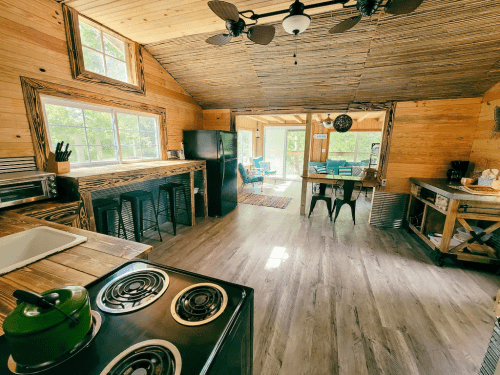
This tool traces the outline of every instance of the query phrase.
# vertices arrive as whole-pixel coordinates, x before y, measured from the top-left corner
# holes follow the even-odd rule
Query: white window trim
[[[88,49],[101,54],[103,57],[104,71],[104,75],[108,78],[130,84],[133,84],[132,70],[131,63],[129,48],[130,48],[128,41],[115,35],[112,35],[112,33],[104,31],[104,29],[93,22],[87,18],[80,15],[79,14],[78,19],[79,23],[83,23],[93,28],[98,30],[100,33],[100,39],[102,48],[102,52],[86,45],[84,45],[80,34],[80,41],[82,48],[88,48]],[[125,60],[119,59],[107,54],[106,53],[104,41],[104,33],[110,36],[123,42],[125,51],[124,50]],[[127,81],[122,81],[118,79],[108,76],[108,71],[106,59],[106,56],[126,64],[127,76]],[[95,74],[100,74],[98,73],[92,72]],[[85,66],[85,60],[84,63]]]
[[[331,154],[348,153],[353,153],[354,155],[354,162],[359,162],[362,160],[357,160],[359,155],[358,154],[358,148],[359,136],[360,134],[371,133],[376,133],[378,134],[379,132],[373,131],[352,131],[351,134],[354,133],[356,134],[356,140],[355,147],[354,151],[350,152],[349,151],[343,152],[331,152],[330,149],[331,142],[332,138],[331,137],[329,138],[328,151],[328,158],[329,158]],[[370,153],[368,153],[368,154],[368,159],[372,158]],[[378,163],[378,158],[377,160],[377,165]],[[365,153],[360,153],[363,154],[367,154]],[[382,134],[382,132],[381,131],[380,134]]]
[[[254,158],[253,157],[253,133],[251,130],[243,129],[241,130],[239,130],[238,133],[242,136],[246,133],[250,133],[246,135],[248,136],[249,134],[250,138],[250,159]],[[243,157],[243,155],[238,155],[239,160],[240,164],[244,162]],[[244,150],[242,149],[241,149],[242,151]],[[249,161],[252,162],[251,160]]]
[[[118,159],[114,161],[91,162],[85,163],[71,163],[72,168],[80,168],[97,167],[109,165],[128,164],[162,160],[161,157],[162,154],[161,143],[160,117],[158,115],[146,112],[129,110],[110,106],[94,104],[86,102],[60,98],[47,95],[40,95],[46,128],[48,133],[49,146],[51,151],[55,153],[55,145],[52,145],[52,141],[50,135],[50,126],[47,119],[47,114],[45,108],[45,104],[50,104],[68,107],[72,107],[109,113],[112,115],[112,120],[113,132],[116,138],[118,153]],[[157,152],[159,157],[154,159],[150,158],[145,159],[123,160],[121,149],[117,117],[117,113],[127,114],[144,117],[148,117],[156,119],[157,129]],[[87,148],[89,147],[87,138]]]

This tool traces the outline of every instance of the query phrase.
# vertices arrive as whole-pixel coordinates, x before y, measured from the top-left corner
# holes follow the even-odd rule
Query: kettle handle
[[[16,290],[13,294],[14,297],[17,298],[17,304],[24,302],[37,306],[41,308],[54,308],[60,312],[73,322],[73,323],[78,324],[77,318],[70,316],[58,308],[55,304],[56,300],[60,297],[57,293],[51,293],[46,296],[43,296],[34,292],[22,290]]]

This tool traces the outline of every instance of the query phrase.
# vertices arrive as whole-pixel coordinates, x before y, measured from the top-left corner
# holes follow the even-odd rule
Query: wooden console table
[[[441,265],[444,257],[455,257],[460,260],[484,263],[500,264],[500,258],[495,249],[485,243],[484,236],[500,228],[500,196],[478,195],[465,192],[456,188],[461,185],[454,183],[450,183],[445,179],[419,179],[411,178],[412,188],[407,216],[409,227],[415,233],[429,246],[436,251],[437,262]],[[457,226],[462,226],[473,238],[453,247],[449,246]],[[439,248],[426,236],[433,231],[428,227],[442,227],[442,238]],[[415,217],[415,202],[423,202],[423,210],[420,225],[415,225],[410,222],[410,217]],[[471,227],[470,220],[481,221],[487,221],[492,223],[478,235]],[[429,216],[437,218],[439,215],[443,215],[442,226]]]
[[[92,204],[91,193],[95,191],[141,182],[158,179],[175,175],[186,174],[190,174],[191,214],[191,225],[195,225],[194,171],[202,171],[203,175],[204,216],[208,218],[207,197],[207,184],[206,161],[175,160],[167,161],[156,161],[126,164],[122,164],[100,167],[86,168],[59,175],[57,176],[58,180],[58,187],[62,194],[66,194],[68,198],[81,201],[79,216],[80,228],[89,230],[96,231],[95,221]]]

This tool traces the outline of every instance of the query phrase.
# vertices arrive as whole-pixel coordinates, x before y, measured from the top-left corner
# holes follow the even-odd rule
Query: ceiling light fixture
[[[327,120],[326,118],[323,122],[322,120],[322,125],[326,128],[331,128],[333,126],[334,122],[330,117],[330,114],[328,114]]]
[[[311,17],[303,12],[305,8],[303,3],[297,0],[289,7],[290,14],[282,20],[282,25],[285,31],[293,35],[297,35],[305,31],[309,26],[311,22]]]

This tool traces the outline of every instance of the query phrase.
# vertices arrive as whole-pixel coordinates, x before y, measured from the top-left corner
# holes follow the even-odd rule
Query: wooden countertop
[[[88,241],[62,252],[58,253],[19,269],[0,276],[0,336],[3,332],[1,326],[5,318],[16,306],[16,301],[12,294],[16,289],[23,289],[42,292],[52,288],[68,285],[79,285],[83,286],[110,271],[121,264],[136,257],[145,255],[152,250],[151,246],[80,229],[74,228],[5,211],[0,213],[0,237],[19,232],[39,226],[47,226],[88,237]]]
[[[306,179],[310,182],[323,183],[335,183],[341,181],[351,181],[362,182],[363,187],[374,187],[378,185],[378,181],[375,179],[371,180],[363,179],[358,176],[344,176],[328,174],[310,174],[306,177],[301,175],[301,177]]]
[[[500,195],[496,196],[472,194],[452,187],[450,186],[458,187],[462,185],[460,183],[452,182],[448,182],[447,179],[432,179],[410,178],[411,182],[424,188],[439,194],[447,198],[455,200],[500,203]]]
[[[135,163],[123,164],[117,164],[100,167],[96,167],[77,169],[68,173],[58,175],[58,177],[78,179],[79,180],[101,178],[108,176],[116,177],[144,170],[159,169],[163,170],[184,168],[187,167],[205,166],[205,161],[201,160],[169,160],[161,161],[156,161]]]

